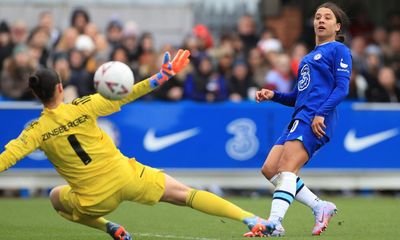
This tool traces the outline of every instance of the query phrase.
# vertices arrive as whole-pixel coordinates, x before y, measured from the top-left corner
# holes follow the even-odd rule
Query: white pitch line
[[[195,237],[183,236],[171,235],[165,234],[167,235],[162,234],[144,233],[136,233],[133,235],[136,235],[146,237],[164,238],[182,239],[191,240],[221,240],[217,238],[213,238]]]

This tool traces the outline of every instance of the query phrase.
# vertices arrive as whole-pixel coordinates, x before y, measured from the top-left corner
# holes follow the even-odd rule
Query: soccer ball
[[[102,64],[96,71],[94,77],[94,84],[96,91],[104,97],[111,100],[118,100],[122,99],[128,95],[132,90],[134,83],[134,77],[132,72],[130,68],[125,64],[121,62],[117,61],[112,61]]]

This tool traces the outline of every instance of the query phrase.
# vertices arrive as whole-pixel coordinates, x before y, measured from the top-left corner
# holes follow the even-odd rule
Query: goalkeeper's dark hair
[[[61,83],[60,77],[59,76],[54,70],[46,68],[38,70],[29,77],[29,86],[35,95],[40,99],[42,103],[47,103],[51,101],[54,96],[55,90],[57,84]]]
[[[327,2],[322,4],[317,7],[316,11],[321,8],[327,8],[331,10],[335,16],[338,24],[339,22],[341,26],[339,31],[336,34],[336,38],[335,40],[339,42],[344,42],[345,40],[344,32],[345,32],[349,24],[349,19],[347,15],[339,6],[334,3],[330,2]]]

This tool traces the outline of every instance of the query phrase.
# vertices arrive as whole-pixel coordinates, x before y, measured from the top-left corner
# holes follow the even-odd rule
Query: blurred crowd
[[[191,66],[151,94],[144,97],[145,100],[157,100],[178,101],[182,99],[208,102],[253,100],[256,89],[267,88],[287,92],[292,89],[298,74],[298,65],[302,58],[314,47],[299,40],[292,46],[283,46],[282,42],[271,29],[265,28],[260,32],[253,15],[243,15],[238,19],[235,31],[222,33],[218,36],[212,35],[207,26],[201,24],[194,26],[191,33],[186,36],[181,46],[165,44],[156,49],[152,32],[142,32],[134,21],[123,22],[118,19],[111,19],[105,29],[99,29],[84,8],[76,8],[71,14],[70,27],[61,30],[55,26],[54,15],[50,12],[42,12],[38,17],[36,26],[28,30],[28,24],[20,19],[14,22],[0,21],[0,100],[32,100],[33,96],[27,88],[27,76],[38,68],[47,67],[54,68],[60,75],[64,85],[66,101],[95,92],[93,85],[93,75],[98,66],[107,61],[120,61],[129,65],[134,73],[136,81],[144,79],[159,71],[162,56],[165,51],[170,51],[173,56],[180,47],[191,50]],[[351,49],[354,61],[348,99],[358,101],[381,102],[400,102],[400,14],[392,19],[389,26],[377,27],[361,16],[354,19],[349,29],[348,44]]]

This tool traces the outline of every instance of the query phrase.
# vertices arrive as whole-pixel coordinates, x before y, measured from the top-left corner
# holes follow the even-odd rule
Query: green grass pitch
[[[311,211],[296,201],[289,210],[284,221],[284,226],[288,235],[282,239],[319,239],[340,240],[349,239],[353,240],[364,239],[400,239],[400,199],[392,198],[332,198],[327,199],[334,201],[339,209],[338,215],[334,217],[327,231],[318,237],[311,237],[311,231],[313,224],[313,217]],[[135,239],[156,239],[206,240],[229,239],[243,239],[242,235],[247,229],[243,224],[231,220],[214,217],[183,207],[178,207],[163,203],[150,207],[134,203],[124,202],[119,208],[107,217],[109,220],[117,222],[126,227],[133,235]],[[67,240],[84,240],[112,239],[107,235],[97,230],[69,222],[57,215],[52,208],[48,199],[0,199],[0,239],[14,240],[19,239],[40,240],[44,239]],[[264,217],[269,211],[271,198],[227,198],[242,207]]]

